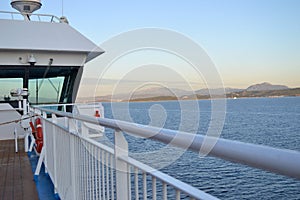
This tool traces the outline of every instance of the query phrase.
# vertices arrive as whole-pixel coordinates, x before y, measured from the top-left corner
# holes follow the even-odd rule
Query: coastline
[[[103,102],[149,102],[154,101],[152,102],[165,101],[176,101],[197,100],[206,100],[222,98],[225,96],[219,95],[211,95],[213,96],[208,95],[204,95],[194,94],[195,95],[183,96],[179,97],[173,96],[157,96],[141,98],[121,99],[114,99],[107,97],[98,97],[92,98],[91,102],[92,101]],[[231,99],[252,98],[273,98],[294,97],[300,97],[300,88],[291,88],[293,89],[278,90],[274,90],[252,91],[246,91],[246,90],[238,92],[234,92],[226,94],[226,99]],[[80,99],[82,100],[78,102],[88,102],[91,100],[85,99]]]
[[[97,100],[96,102],[110,103],[111,102],[115,103],[120,102],[118,103],[133,102],[158,102],[177,101],[185,101],[204,100],[216,100],[221,98],[208,98],[182,99],[175,98],[170,96],[169,99],[167,95],[167,97],[162,98],[156,97],[158,98],[143,98],[139,99],[123,100]],[[246,99],[266,98],[277,98],[296,97],[300,97],[300,95],[296,95],[298,96],[256,96],[242,97],[234,98],[230,97],[226,97],[227,100],[231,100]],[[92,102],[94,101],[78,101],[78,103],[85,103]]]

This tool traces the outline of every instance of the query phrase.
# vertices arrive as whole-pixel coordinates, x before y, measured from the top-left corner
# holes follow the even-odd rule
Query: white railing
[[[2,16],[1,18],[16,20],[24,20],[24,16],[29,15],[31,21],[38,21],[58,23],[61,22],[60,18],[59,18],[56,16],[48,14],[36,14],[30,13],[32,14],[16,12],[6,11],[0,11],[0,16]]]
[[[68,113],[35,108],[35,112],[41,114],[43,111],[43,121],[44,145],[35,175],[38,176],[42,160],[44,163],[47,171],[54,185],[55,192],[63,199],[146,199],[150,197],[153,199],[180,199],[180,197],[188,197],[192,199],[218,199],[210,195],[139,162],[129,157],[128,156],[128,145],[122,133],[118,128],[115,132],[115,148],[113,149],[84,136],[88,130],[84,126],[78,125],[78,119],[73,119]],[[63,113],[67,116],[63,118],[57,118],[56,114],[61,115]],[[52,112],[51,118],[47,118],[46,110],[48,114]],[[149,191],[149,183],[151,186],[151,194]],[[161,186],[161,190],[156,188]]]
[[[215,141],[217,139],[208,137],[170,130],[162,129],[115,120],[91,117],[41,108],[35,108],[35,113],[43,113],[44,145],[37,169],[43,160],[56,191],[62,199],[146,199],[149,197],[153,199],[217,199],[212,196],[135,160],[128,156],[128,144],[123,135],[123,131],[138,136],[153,139],[164,143],[173,144],[174,146],[187,148],[193,151],[209,153],[209,155],[263,169],[299,179],[300,179],[300,152],[289,150],[284,150],[258,145],[244,143],[222,139],[218,139],[215,145],[210,152],[207,151],[204,141],[208,142]],[[114,129],[115,138],[114,149],[106,146],[86,137],[85,136],[87,131],[85,127],[79,124],[83,122],[91,123]],[[47,114],[52,114],[52,118],[47,118]]]
[[[75,122],[66,118],[58,119],[55,114],[52,114],[51,118],[47,118],[46,112],[44,113],[42,122],[43,128],[44,146],[40,155],[38,166],[34,176],[38,176],[42,160],[45,164],[45,168],[54,185],[55,193],[59,194],[61,199],[109,199],[114,199],[115,191],[114,153],[113,149],[107,147],[88,138],[82,137],[72,128]],[[83,132],[86,131],[81,128]]]

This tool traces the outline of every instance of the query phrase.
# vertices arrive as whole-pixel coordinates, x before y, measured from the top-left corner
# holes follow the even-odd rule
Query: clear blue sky
[[[171,29],[187,35],[201,45],[216,64],[226,86],[233,87],[246,87],[252,84],[266,81],[276,84],[285,84],[292,87],[300,86],[300,0],[189,0],[185,1],[169,0],[141,0],[121,1],[112,0],[108,1],[94,0],[77,1],[64,0],[64,15],[68,17],[70,24],[97,44],[101,44],[102,42],[119,33],[138,28],[155,27]],[[60,0],[45,0],[39,13],[50,13],[60,16],[62,12]],[[0,5],[0,10],[11,10],[8,0],[1,0]]]

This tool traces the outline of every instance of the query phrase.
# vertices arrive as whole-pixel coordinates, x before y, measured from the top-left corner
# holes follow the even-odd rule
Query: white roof
[[[70,52],[84,53],[88,55],[87,61],[88,61],[99,55],[103,53],[104,51],[69,25],[65,23],[58,23],[42,22],[30,21],[14,20],[0,19],[0,51],[7,50],[20,50],[43,51]]]

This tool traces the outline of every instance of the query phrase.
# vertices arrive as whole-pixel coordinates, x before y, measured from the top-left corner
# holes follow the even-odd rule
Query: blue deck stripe
[[[45,173],[45,168],[43,163],[42,165],[41,171],[39,175],[40,176],[37,176],[35,180],[36,186],[38,192],[38,196],[40,200],[55,200],[59,199],[54,193],[54,186],[48,174]],[[33,175],[37,166],[38,160],[38,158],[39,158],[34,151],[30,153],[29,158],[31,164]]]

